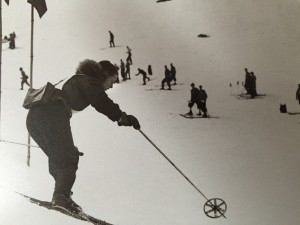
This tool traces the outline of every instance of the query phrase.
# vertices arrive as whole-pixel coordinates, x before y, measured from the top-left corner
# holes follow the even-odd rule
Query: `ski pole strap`
[[[169,162],[189,183],[203,196],[206,200],[209,200],[191,180],[176,166],[163,152],[159,149],[141,129],[137,130],[155,147]]]
[[[27,144],[22,143],[18,142],[9,141],[1,139],[0,142],[3,142],[13,144],[26,146],[30,147],[39,148],[41,147],[38,146]]]

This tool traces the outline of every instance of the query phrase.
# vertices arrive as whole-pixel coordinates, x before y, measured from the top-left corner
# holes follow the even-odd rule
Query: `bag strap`
[[[70,78],[74,76],[75,75],[85,75],[83,74],[74,74],[74,75],[66,77],[53,85],[56,86],[68,78]]]

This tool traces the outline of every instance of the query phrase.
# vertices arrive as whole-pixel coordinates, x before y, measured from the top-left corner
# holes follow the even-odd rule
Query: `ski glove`
[[[140,129],[140,125],[138,120],[137,119],[137,118],[132,115],[128,115],[124,112],[123,112],[121,117],[118,122],[118,125],[121,126],[132,126],[136,129],[138,130]]]

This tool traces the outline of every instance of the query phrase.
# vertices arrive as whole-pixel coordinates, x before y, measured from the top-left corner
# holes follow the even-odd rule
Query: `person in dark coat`
[[[300,106],[300,84],[298,84],[298,88],[296,92],[296,100],[298,100]]]
[[[207,95],[206,91],[203,88],[202,90],[202,85],[199,86],[198,99],[199,111],[198,115],[201,115],[201,110],[203,113],[203,117],[207,118],[207,114],[206,101],[208,96]]]
[[[22,67],[19,68],[19,69],[21,73],[21,86],[20,90],[24,90],[23,89],[24,84],[28,85],[30,88],[30,84],[28,82],[28,78],[29,78],[24,71]]]
[[[108,61],[102,61],[98,63],[93,60],[88,59],[79,63],[75,75],[65,82],[61,90],[55,88],[55,96],[60,96],[45,104],[40,104],[32,106],[29,111],[27,117],[26,124],[30,135],[41,148],[48,158],[49,167],[49,171],[55,181],[55,186],[52,201],[52,206],[66,211],[77,212],[81,212],[81,207],[72,200],[72,188],[76,178],[76,172],[78,168],[79,155],[82,155],[74,144],[70,124],[71,112],[82,111],[90,105],[113,122],[117,122],[118,126],[132,126],[136,129],[140,129],[139,121],[133,115],[128,115],[120,109],[119,105],[113,102],[108,96],[105,91],[113,87],[113,83],[117,80],[117,70],[115,66]]]
[[[250,72],[250,92],[251,98],[255,98],[256,95],[257,97],[256,82],[256,75],[255,77],[254,72]]]
[[[173,85],[176,85],[176,69],[171,62],[170,67],[170,81],[174,81]]]
[[[250,75],[250,74],[247,68],[245,68],[245,78],[244,87],[246,91],[246,94],[250,94],[250,88],[251,84],[249,83],[251,83],[250,78],[251,80]]]
[[[120,67],[122,80],[125,81],[126,79],[125,68],[125,64],[121,58],[120,63]]]
[[[15,37],[11,32],[9,39],[8,38],[9,42],[9,48],[11,49],[15,49]]]
[[[114,66],[116,67],[118,74],[119,72],[119,68],[120,70],[119,66],[115,63]],[[117,83],[119,83],[119,76],[117,76],[116,84]]]
[[[147,67],[148,73],[151,77],[153,73],[152,74],[152,69],[151,65],[148,65],[148,69]]]
[[[164,90],[164,86],[166,82],[169,88],[168,90],[171,90],[171,85],[170,81],[171,81],[170,71],[167,67],[165,64],[165,77],[162,81],[161,86],[161,90]]]
[[[126,59],[127,62],[131,65],[132,65],[132,55],[131,51],[133,51],[128,47],[130,46],[127,46],[127,50],[128,56]]]
[[[147,77],[147,73],[143,70],[139,68],[138,69],[138,73],[135,75],[138,76],[140,74],[142,74],[143,78],[143,85],[146,85],[146,80],[150,81],[150,79],[151,78]]]
[[[109,32],[110,37],[110,41],[109,44],[110,42],[110,47],[115,47],[114,39],[114,35],[110,30]]]
[[[125,75],[126,79],[131,79],[130,74],[130,64],[127,60],[125,67]]]
[[[188,106],[190,109],[190,111],[186,114],[189,115],[193,115],[192,108],[194,105],[195,104],[196,104],[198,109],[199,109],[199,113],[201,113],[200,110],[199,102],[198,98],[199,90],[196,88],[194,83],[191,83],[191,88],[192,86],[191,93],[191,97],[189,101],[188,102]]]

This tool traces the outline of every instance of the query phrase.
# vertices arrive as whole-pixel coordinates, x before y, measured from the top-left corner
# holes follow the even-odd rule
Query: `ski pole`
[[[200,190],[184,173],[165,155],[150,139],[140,128],[138,131],[155,147],[164,157],[164,158],[168,160],[169,164],[170,162],[171,164],[185,179],[197,190],[207,201],[209,200]]]
[[[218,218],[222,216],[223,217],[226,219],[226,216],[224,215],[227,209],[227,205],[225,201],[219,198],[216,198],[208,199],[192,181],[175,165],[150,139],[140,128],[138,131],[158,150],[168,161],[194,188],[207,200],[204,206],[204,211],[207,216],[211,218]]]

